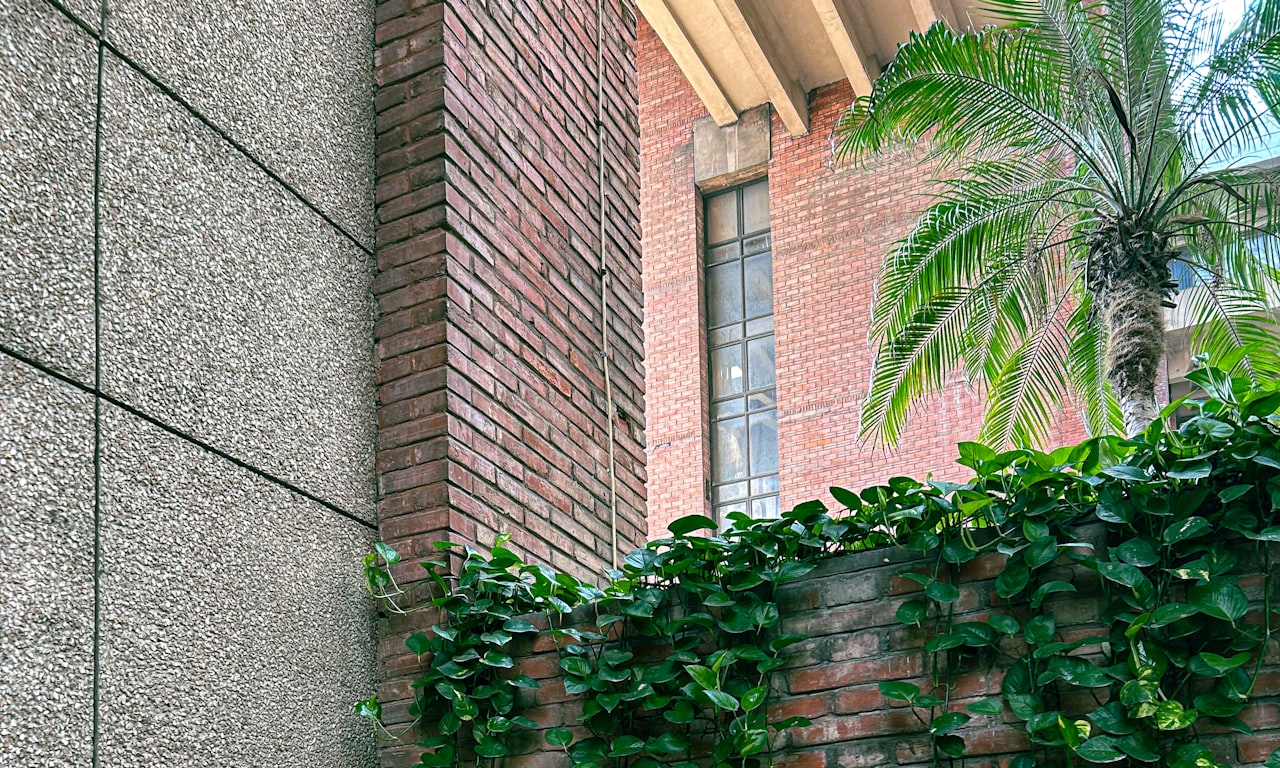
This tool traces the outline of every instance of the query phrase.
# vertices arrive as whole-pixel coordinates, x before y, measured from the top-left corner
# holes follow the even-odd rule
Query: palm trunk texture
[[[1142,275],[1130,273],[1115,280],[1095,294],[1101,320],[1108,334],[1106,375],[1118,402],[1127,436],[1140,434],[1159,414],[1156,392],[1158,368],[1164,353],[1165,341],[1162,297]]]

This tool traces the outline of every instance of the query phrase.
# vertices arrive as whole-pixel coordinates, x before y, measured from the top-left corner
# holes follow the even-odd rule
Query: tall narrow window
[[[757,518],[778,516],[778,451],[771,239],[769,224],[767,181],[761,181],[709,196],[704,201],[706,249],[706,298],[709,353],[712,503],[717,520],[736,510]]]

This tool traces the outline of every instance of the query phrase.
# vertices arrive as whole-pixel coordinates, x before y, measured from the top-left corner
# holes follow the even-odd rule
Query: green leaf
[[[1019,561],[1011,560],[1006,565],[1005,570],[997,577],[996,584],[997,594],[1001,597],[1007,599],[1011,598],[1022,592],[1029,580],[1030,574],[1024,563]]]
[[[520,619],[511,619],[504,622],[503,628],[506,632],[515,634],[528,633],[534,633],[538,632],[537,627],[528,621]]]
[[[1247,652],[1242,652],[1229,657],[1225,657],[1209,652],[1201,652],[1191,659],[1189,666],[1193,673],[1207,677],[1221,677],[1231,670],[1241,666],[1250,659],[1251,654]]]
[[[440,664],[437,670],[442,674],[453,679],[463,679],[473,674],[473,670],[464,667],[451,660]]]
[[[768,731],[764,729],[753,729],[745,732],[740,736],[740,746],[738,750],[739,757],[747,757],[765,751],[769,746],[769,738]]]
[[[1227,621],[1234,622],[1244,616],[1248,608],[1248,599],[1240,588],[1229,581],[1217,581],[1207,586],[1193,586],[1188,589],[1189,602],[1202,612],[1210,616]]]
[[[786,648],[809,639],[808,635],[792,633],[778,636],[769,642],[769,650],[776,653]]]
[[[1198,712],[1194,709],[1184,711],[1182,705],[1176,700],[1160,701],[1156,706],[1155,717],[1157,728],[1168,731],[1180,730],[1189,726],[1198,719]]]
[[[1135,588],[1148,581],[1139,569],[1126,563],[1106,562],[1097,563],[1098,572],[1105,578],[1126,587]]]
[[[1217,718],[1227,718],[1236,716],[1244,709],[1244,703],[1232,700],[1218,693],[1208,692],[1195,697],[1194,704],[1195,708],[1205,715]]]
[[[1171,545],[1207,534],[1211,529],[1211,525],[1204,517],[1193,516],[1172,523],[1164,530],[1163,537],[1165,543]]]
[[[1193,480],[1206,478],[1212,473],[1212,465],[1207,461],[1201,460],[1178,461],[1174,467],[1167,471],[1167,476],[1174,479]]]
[[[1128,465],[1114,465],[1103,470],[1103,473],[1117,479],[1129,481],[1145,481],[1150,479],[1149,475],[1141,468]]]
[[[359,717],[377,720],[381,717],[381,707],[376,694],[366,700],[362,700],[356,703],[355,708],[355,712]]]
[[[1052,616],[1038,615],[1029,620],[1024,627],[1024,637],[1030,645],[1044,645],[1052,642],[1056,631],[1056,623]]]
[[[1190,743],[1186,743],[1175,746],[1166,759],[1168,768],[1217,768],[1217,763],[1208,749],[1198,744]]]
[[[565,747],[572,743],[573,739],[572,732],[569,728],[557,727],[546,730],[545,739],[548,745],[555,747]]]
[[[744,711],[750,712],[763,704],[767,697],[769,689],[768,686],[761,686],[751,689],[744,693],[741,699],[741,704]]]
[[[1075,751],[1078,756],[1091,763],[1107,763],[1119,761],[1125,759],[1126,755],[1116,746],[1114,737],[1104,735],[1091,738],[1083,742]]]
[[[960,595],[959,589],[953,585],[945,582],[935,581],[927,586],[925,590],[925,594],[932,599],[940,603],[948,604],[957,601]]]
[[[934,743],[939,752],[953,759],[958,759],[964,756],[965,744],[962,738],[953,734],[934,735]]]
[[[962,712],[948,712],[932,719],[929,724],[929,730],[936,736],[947,734],[965,725],[972,719],[969,715]]]
[[[1168,603],[1156,608],[1152,613],[1147,625],[1153,628],[1159,628],[1197,614],[1199,610],[1194,606],[1184,603]]]
[[[375,542],[373,546],[376,553],[389,565],[394,565],[400,562],[401,557],[397,550],[390,546],[382,542]]]
[[[710,689],[702,691],[706,697],[716,708],[727,711],[735,711],[740,708],[738,700],[731,695],[723,691],[719,690]]]
[[[1235,501],[1253,489],[1253,485],[1243,484],[1236,484],[1223,489],[1218,492],[1219,499],[1225,504]]]
[[[896,616],[899,621],[904,624],[920,626],[927,616],[927,603],[917,600],[910,600],[905,602],[897,609]]]
[[[1032,542],[1024,552],[1024,560],[1029,568],[1034,569],[1052,562],[1058,555],[1058,546],[1055,539],[1046,537]]]
[[[835,500],[847,509],[856,511],[861,509],[863,506],[861,499],[854,493],[846,489],[839,487],[830,487],[829,490]]]
[[[689,750],[689,741],[683,736],[672,732],[668,732],[651,738],[646,742],[646,750],[649,754],[657,756],[667,756],[681,753]]]
[[[508,754],[508,747],[504,742],[495,738],[481,736],[476,739],[475,749],[476,755],[482,758],[490,759],[503,757]]]
[[[1135,538],[1126,541],[1114,548],[1113,553],[1123,561],[1137,567],[1149,567],[1156,564],[1160,561],[1160,557],[1151,542],[1145,538]]]
[[[513,660],[511,656],[503,653],[489,651],[479,660],[484,664],[491,667],[500,668],[511,668],[513,665]]]
[[[779,582],[793,580],[804,576],[811,572],[817,567],[815,563],[791,561],[782,564],[778,569],[775,581]]]
[[[416,632],[408,637],[405,641],[406,647],[415,654],[420,656],[430,651],[430,640],[424,632]]]
[[[1032,608],[1039,608],[1045,599],[1051,594],[1062,592],[1076,592],[1077,590],[1073,584],[1063,581],[1052,581],[1041,585],[1032,595],[1031,602]]]
[[[1007,635],[1013,635],[1018,633],[1021,627],[1017,619],[1007,615],[1001,614],[993,614],[988,617],[987,622],[994,628],[1000,632]]]
[[[690,664],[685,666],[685,669],[701,689],[715,689],[719,686],[717,674],[709,668],[701,665]]]
[[[579,656],[566,656],[559,660],[559,667],[571,675],[582,677],[586,677],[592,674],[592,664],[586,659]]]
[[[1268,541],[1280,541],[1280,526],[1272,526],[1264,529],[1254,534],[1245,533],[1248,537],[1255,540]]]
[[[901,701],[911,704],[920,696],[921,692],[918,686],[908,683],[900,681],[887,681],[878,683],[879,692],[886,698],[892,700]]]
[[[696,530],[716,530],[718,526],[714,520],[702,515],[689,515],[675,520],[668,525],[668,529],[674,536],[684,536]]]
[[[502,630],[498,630],[493,632],[486,632],[481,635],[481,642],[502,646],[510,642],[513,637],[508,633]]]
[[[970,712],[975,714],[990,715],[999,715],[1003,713],[1004,707],[1003,702],[999,699],[992,698],[990,699],[985,699],[970,703],[965,708]]]
[[[1113,701],[1097,708],[1087,715],[1088,719],[1096,726],[1110,734],[1123,736],[1134,732],[1136,728],[1129,720],[1123,704],[1117,701]]]
[[[635,736],[627,735],[615,736],[611,743],[611,748],[607,756],[615,758],[624,757],[636,754],[644,750],[647,745],[644,740]]]

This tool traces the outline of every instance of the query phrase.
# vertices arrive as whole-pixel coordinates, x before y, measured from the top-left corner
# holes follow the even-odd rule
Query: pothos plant
[[[771,715],[775,675],[787,662],[788,648],[808,638],[782,630],[776,586],[809,573],[823,557],[889,544],[918,552],[929,567],[906,574],[922,591],[899,608],[897,619],[920,630],[932,677],[925,688],[908,681],[882,681],[882,695],[910,706],[933,741],[935,764],[964,757],[963,729],[973,714],[1004,715],[1024,726],[1036,751],[1014,758],[1013,768],[1038,765],[1056,753],[1063,761],[1210,768],[1216,763],[1197,738],[1207,724],[1248,731],[1239,716],[1251,698],[1271,629],[1272,542],[1280,540],[1280,431],[1271,417],[1280,406],[1280,392],[1208,368],[1192,375],[1207,394],[1198,415],[1173,431],[1161,420],[1135,439],[1098,438],[1050,453],[1022,450],[999,453],[976,443],[960,445],[961,460],[976,476],[965,485],[900,478],[856,493],[833,487],[839,514],[811,501],[769,522],[734,515],[721,527],[701,515],[672,523],[671,535],[634,552],[597,587],[516,557],[502,537],[488,555],[466,546],[455,577],[440,560],[426,563],[435,594],[414,610],[399,605],[407,595],[391,577],[400,555],[382,544],[364,560],[368,588],[393,611],[435,610],[439,623],[408,638],[407,646],[425,661],[410,714],[439,723],[421,742],[424,765],[442,768],[466,761],[498,761],[512,750],[512,734],[537,725],[519,712],[520,690],[540,683],[515,672],[511,648],[518,638],[545,631],[556,645],[566,693],[583,698],[580,733],[553,727],[543,737],[579,768],[656,768],[661,764],[685,768],[709,758],[718,766],[770,765],[778,734],[808,721]],[[992,586],[1003,605],[976,616],[958,611],[966,565],[983,556],[1004,563]],[[1100,594],[1106,608],[1089,633],[1059,628],[1055,608],[1076,592]],[[957,706],[953,695],[958,675],[985,667],[1002,670],[1001,696]],[[359,703],[360,714],[380,720],[377,697]]]
[[[1002,704],[1024,727],[1039,752],[1060,754],[1068,762],[1208,768],[1219,764],[1199,739],[1207,725],[1249,733],[1239,716],[1251,698],[1274,623],[1272,603],[1272,542],[1280,541],[1280,433],[1272,416],[1280,405],[1280,392],[1253,387],[1248,380],[1206,368],[1191,375],[1209,396],[1198,415],[1172,431],[1161,418],[1136,440],[1102,438],[1049,454],[1024,451],[995,452],[977,444],[961,445],[961,462],[975,471],[975,479],[931,505],[961,511],[958,515],[937,514],[933,530],[915,530],[903,545],[931,556],[932,568],[908,575],[923,585],[923,595],[899,608],[900,621],[929,629],[925,650],[933,656],[934,690],[894,681],[880,685],[883,694],[927,712],[939,755],[959,758],[965,746],[956,731],[970,716],[947,707],[955,676],[969,660],[985,658],[1003,667]],[[972,560],[989,551],[1007,559],[993,587],[1006,609],[957,621],[957,574]],[[1055,599],[1086,589],[1099,591],[1105,606],[1095,632],[1063,631],[1055,622]],[[1043,762],[1032,753],[1015,758],[1011,768],[1029,768]],[[978,702],[979,711],[998,711],[990,702]]]

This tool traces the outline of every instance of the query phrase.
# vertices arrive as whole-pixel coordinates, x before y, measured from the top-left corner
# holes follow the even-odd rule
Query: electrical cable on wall
[[[609,273],[606,255],[605,151],[604,146],[605,135],[604,78],[604,0],[596,0],[596,12],[597,32],[596,38],[597,154],[598,214],[599,230],[599,272],[601,291],[601,344],[599,355],[603,373],[607,430],[608,451],[611,563],[615,570],[618,566],[617,478],[613,396],[611,382],[611,363],[609,311]]]

